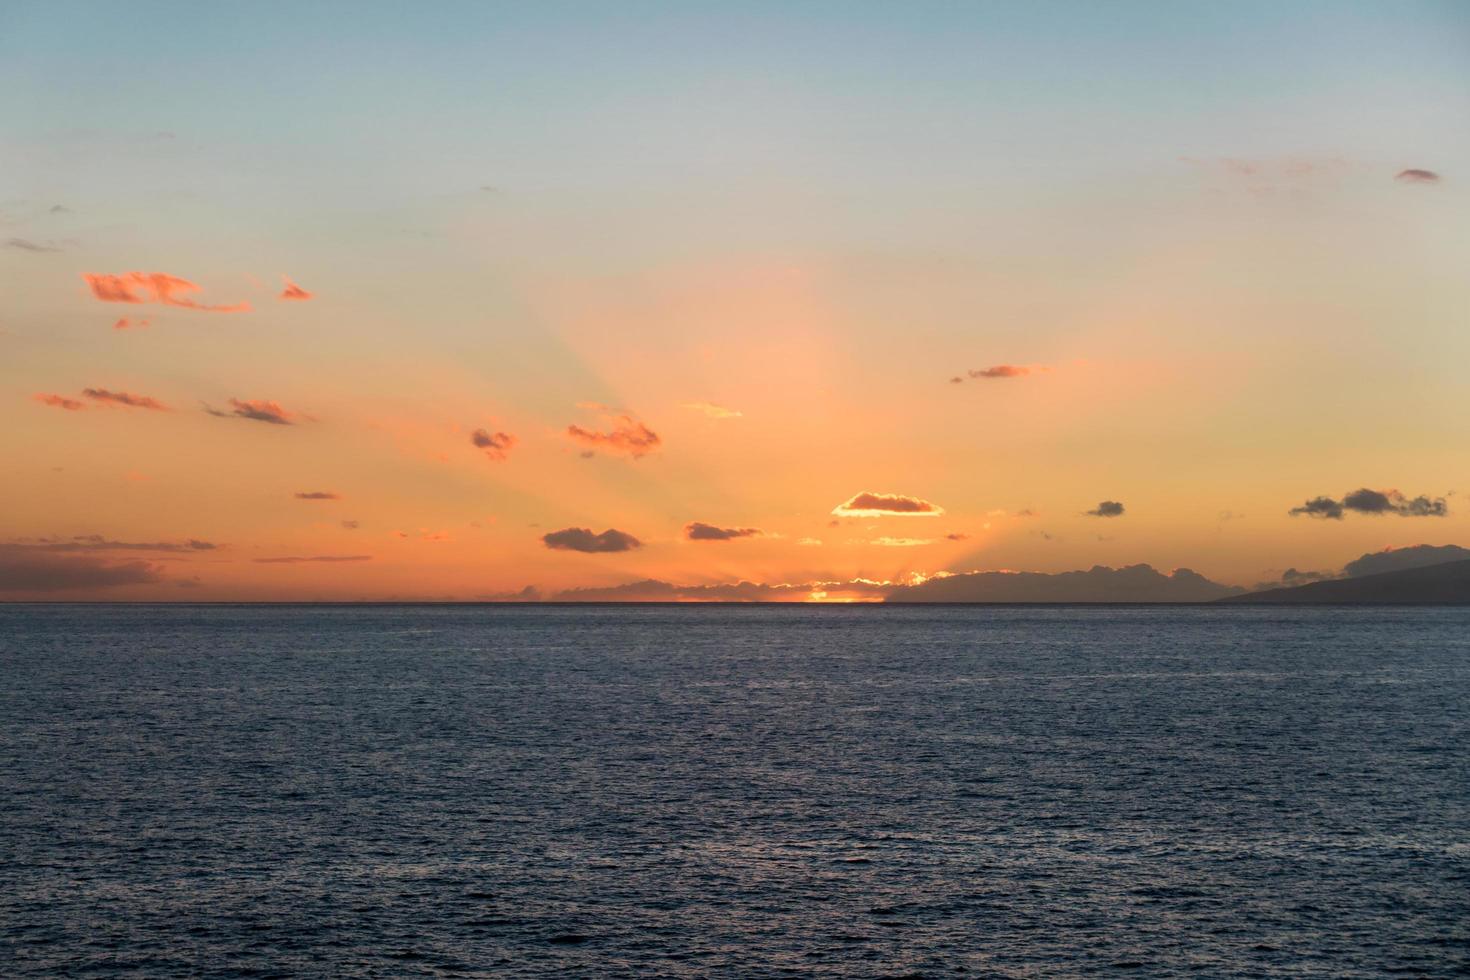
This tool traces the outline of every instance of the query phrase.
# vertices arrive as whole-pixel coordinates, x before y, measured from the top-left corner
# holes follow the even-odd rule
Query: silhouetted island
[[[1355,577],[1316,582],[1294,587],[1272,589],[1222,598],[1218,602],[1274,604],[1299,603],[1343,604],[1364,603],[1407,604],[1470,604],[1470,559]]]

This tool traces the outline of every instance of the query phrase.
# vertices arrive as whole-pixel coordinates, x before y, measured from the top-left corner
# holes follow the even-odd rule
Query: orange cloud
[[[169,407],[150,397],[131,394],[126,392],[114,392],[106,389],[92,388],[85,388],[82,393],[87,398],[107,404],[141,408],[157,411],[171,411]]]
[[[128,317],[121,317],[113,325],[113,329],[122,330],[133,328],[145,328],[149,326],[151,321],[146,319],[134,320]]]
[[[342,499],[340,495],[334,492],[328,491],[309,491],[307,492],[295,492],[294,497],[301,500],[338,500]]]
[[[280,425],[290,425],[297,414],[286,410],[276,402],[267,400],[242,400],[231,398],[229,404],[232,410],[227,412],[205,406],[205,412],[218,417],[238,417]]]
[[[605,432],[588,430],[576,425],[567,426],[567,435],[572,439],[594,448],[624,453],[632,457],[637,458],[655,451],[661,443],[660,437],[644,424],[627,415],[616,415],[607,418],[611,425],[610,431]]]
[[[278,298],[282,300],[303,301],[312,299],[314,294],[300,287],[287,277],[283,275],[284,287]]]
[[[201,287],[184,279],[162,273],[129,272],[120,275],[83,273],[83,278],[88,284],[95,298],[101,301],[140,304],[154,302],[164,305],[200,311],[228,313],[233,312],[248,312],[251,308],[248,302],[225,306],[202,305],[183,295],[200,291]]]
[[[857,494],[831,511],[833,515],[848,517],[914,516],[939,516],[945,512],[942,507],[923,499],[904,495],[866,492]]]
[[[489,459],[497,461],[502,461],[506,459],[509,451],[518,441],[513,435],[503,432],[490,433],[483,429],[476,429],[470,439],[473,445],[483,450]]]
[[[45,405],[56,407],[69,411],[79,411],[84,410],[86,406],[81,402],[56,394],[41,393],[33,396],[35,400]]]

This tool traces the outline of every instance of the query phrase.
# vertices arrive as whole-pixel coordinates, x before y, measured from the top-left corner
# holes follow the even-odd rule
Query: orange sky
[[[381,32],[404,86],[385,96],[341,61],[280,64],[313,127],[252,90],[229,64],[249,52],[270,59],[268,36],[245,36],[214,66],[174,39],[157,57],[195,83],[170,88],[160,66],[107,83],[79,56],[107,25],[90,25],[78,51],[45,48],[46,14],[16,25],[27,57],[10,69],[18,122],[0,143],[0,597],[64,599],[474,599],[657,579],[681,585],[902,581],[975,568],[1053,571],[1144,562],[1246,586],[1289,568],[1334,570],[1367,550],[1470,541],[1459,490],[1470,473],[1470,279],[1466,47],[1427,14],[1392,27],[1350,22],[1266,104],[1250,96],[1276,65],[1213,49],[1222,82],[1204,82],[1156,50],[1088,49],[1104,86],[1077,77],[1051,86],[1043,63],[1002,94],[958,48],[934,55],[946,85],[912,74],[926,59],[906,48],[862,76],[862,47],[899,42],[851,23],[853,51],[769,47],[817,27],[776,22],[699,62],[626,58],[597,76],[526,55],[515,71],[480,62],[507,40],[487,27],[441,60],[368,17],[351,44]],[[1291,509],[1365,488],[1385,492],[1387,505],[1318,517]],[[1053,24],[1003,24],[1040,51]],[[156,125],[119,110],[148,96],[160,106]],[[836,513],[862,493],[893,495],[884,507]],[[92,72],[62,92],[47,86],[53,71]],[[1001,26],[952,24],[983,47]],[[1380,57],[1351,67],[1376,30]]]

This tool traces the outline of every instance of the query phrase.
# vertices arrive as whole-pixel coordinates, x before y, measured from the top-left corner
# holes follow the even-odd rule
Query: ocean
[[[1362,977],[1463,975],[1470,959],[1470,608],[623,606],[8,606],[0,619],[0,976],[1068,977],[1085,975]]]

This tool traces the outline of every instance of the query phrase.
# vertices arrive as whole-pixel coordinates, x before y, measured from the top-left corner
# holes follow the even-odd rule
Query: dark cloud
[[[970,539],[970,535],[962,532],[951,532],[944,536],[946,540],[953,541],[962,541]]]
[[[543,598],[541,591],[533,585],[529,585],[518,591],[485,594],[479,597],[481,601],[490,602],[540,602]]]
[[[686,537],[690,540],[715,541],[723,541],[748,537],[762,536],[763,532],[756,528],[724,528],[700,522],[691,522],[685,526]]]
[[[232,398],[228,400],[231,410],[227,412],[215,409],[206,405],[205,410],[208,414],[218,417],[238,417],[278,425],[291,425],[296,414],[286,410],[276,402],[267,400],[243,400]]]
[[[966,372],[968,378],[978,380],[1016,379],[1028,376],[1034,373],[1046,372],[1050,369],[1044,365],[1032,366],[1002,364],[980,369],[971,369]],[[948,379],[950,384],[962,384],[966,381],[966,376],[955,376]]]
[[[48,592],[106,588],[159,582],[161,578],[158,568],[150,563],[142,561],[115,563],[92,555],[60,555],[40,553],[8,545],[0,545],[0,592]]]
[[[360,525],[358,520],[342,520],[340,523],[342,528],[352,530],[358,529]]]
[[[290,556],[259,558],[252,559],[255,563],[272,564],[326,563],[339,563],[369,561],[374,557],[370,555],[347,555],[343,556],[329,555],[320,556]]]
[[[641,547],[642,543],[634,536],[615,529],[608,529],[600,534],[595,534],[589,529],[572,527],[542,535],[542,539],[546,547],[553,550],[567,550],[588,553],[612,553],[629,551]]]
[[[6,243],[7,247],[37,253],[51,253],[63,251],[62,247],[53,243],[41,243],[21,238],[11,237]]]
[[[831,510],[832,515],[851,517],[904,516],[937,516],[944,513],[943,508],[924,499],[905,495],[863,491]]]
[[[1403,517],[1442,517],[1448,514],[1447,500],[1443,497],[1433,498],[1423,495],[1410,498],[1397,490],[1378,491],[1366,487],[1345,494],[1340,501],[1324,496],[1313,498],[1302,505],[1291,509],[1288,514],[1341,520],[1348,511],[1373,516],[1392,514]]]
[[[294,498],[302,500],[338,500],[342,499],[340,495],[334,492],[328,491],[309,491],[294,493]]]
[[[471,441],[474,446],[483,450],[488,458],[497,461],[505,460],[510,449],[514,447],[517,442],[516,436],[503,432],[490,433],[484,429],[477,429],[472,434]]]
[[[81,392],[87,398],[107,404],[141,408],[157,411],[171,411],[167,406],[153,398],[120,391],[115,392],[106,389],[94,388],[86,388]]]
[[[1454,561],[1470,559],[1470,549],[1455,545],[1435,546],[1421,543],[1421,545],[1399,548],[1388,548],[1381,551],[1365,554],[1345,565],[1343,572],[1348,578],[1429,566]]]
[[[1105,518],[1111,518],[1121,516],[1125,513],[1125,506],[1119,501],[1105,500],[1100,502],[1096,508],[1085,512],[1086,516]]]
[[[1293,516],[1304,516],[1336,520],[1341,520],[1345,514],[1341,503],[1329,497],[1319,496],[1305,501],[1302,505],[1292,508],[1288,513]]]
[[[1440,182],[1441,178],[1439,174],[1431,170],[1414,168],[1401,170],[1395,177],[1395,180],[1406,183],[1429,184]]]

